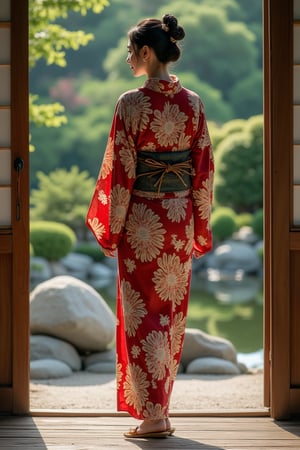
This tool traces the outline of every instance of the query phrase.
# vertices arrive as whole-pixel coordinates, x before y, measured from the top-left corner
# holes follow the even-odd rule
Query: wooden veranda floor
[[[0,449],[7,450],[17,449],[22,450],[104,450],[108,449],[123,450],[153,449],[160,450],[166,449],[173,450],[179,449],[224,450],[267,450],[300,449],[300,421],[282,422],[276,422],[267,417],[173,417],[172,424],[177,428],[174,436],[163,439],[144,439],[126,440],[122,434],[135,423],[128,417],[84,417],[0,417]]]

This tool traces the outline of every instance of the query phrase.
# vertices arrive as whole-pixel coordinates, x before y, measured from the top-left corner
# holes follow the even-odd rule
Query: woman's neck
[[[166,65],[161,63],[159,64],[153,64],[148,66],[147,70],[147,74],[148,78],[157,78],[161,80],[170,81],[171,81],[171,78]]]

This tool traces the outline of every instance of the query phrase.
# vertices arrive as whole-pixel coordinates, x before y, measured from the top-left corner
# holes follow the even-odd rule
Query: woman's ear
[[[145,63],[149,58],[151,54],[151,48],[149,46],[145,45],[141,48],[140,53],[140,55],[142,58]]]

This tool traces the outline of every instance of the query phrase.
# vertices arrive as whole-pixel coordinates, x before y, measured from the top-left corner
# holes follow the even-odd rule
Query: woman
[[[164,437],[173,433],[169,418],[170,398],[182,351],[190,286],[192,256],[200,257],[209,251],[212,245],[210,221],[213,175],[213,155],[202,103],[197,94],[182,87],[177,77],[169,74],[169,63],[179,60],[180,52],[177,42],[186,35],[173,15],[164,15],[163,20],[145,19],[129,31],[127,62],[136,77],[143,75],[147,77],[143,87],[124,93],[118,100],[104,158],[87,216],[87,222],[106,256],[114,257],[117,249],[118,264],[117,329],[116,333],[118,410],[125,411],[143,423],[126,433],[125,437]]]

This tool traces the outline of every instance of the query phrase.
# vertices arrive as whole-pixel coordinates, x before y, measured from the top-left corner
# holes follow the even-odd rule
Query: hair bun
[[[185,37],[185,33],[183,28],[180,26],[178,24],[177,18],[174,16],[169,14],[165,14],[162,19],[162,23],[167,27],[169,36],[177,41],[181,40]]]

